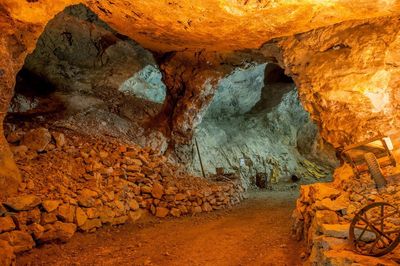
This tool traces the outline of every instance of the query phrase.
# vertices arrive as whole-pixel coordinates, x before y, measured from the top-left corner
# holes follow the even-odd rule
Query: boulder
[[[22,139],[21,144],[26,146],[30,149],[34,151],[38,151],[39,152],[44,151],[51,141],[51,135],[47,128],[38,128],[37,129],[33,129],[26,133]]]
[[[59,132],[53,132],[52,135],[56,143],[56,146],[59,148],[63,147],[66,143],[66,139],[64,134]]]
[[[76,231],[77,227],[75,224],[71,223],[63,223],[58,221],[51,225],[48,225],[47,229],[38,240],[42,242],[49,242],[53,241],[58,240],[62,242],[66,242],[73,236]]]
[[[13,247],[6,241],[4,240],[0,240],[0,265],[9,266],[15,266],[16,264],[16,256],[15,256]]]
[[[326,236],[338,238],[348,238],[349,234],[349,230],[350,224],[323,224],[321,227],[321,232]]]
[[[32,195],[25,195],[23,196],[19,196],[10,198],[4,203],[3,204],[8,207],[16,211],[24,211],[33,209],[41,203],[41,199],[39,197]]]
[[[8,242],[13,248],[15,253],[18,253],[30,250],[35,246],[35,243],[29,233],[22,231],[10,231],[12,232],[8,232],[1,234],[0,235],[0,239]]]
[[[162,185],[160,183],[156,182],[155,184],[154,182],[151,192],[152,196],[157,199],[161,199],[164,193],[164,189]]]
[[[72,223],[74,222],[75,212],[75,206],[68,204],[64,204],[60,206],[59,205],[57,212],[57,217],[62,221],[68,223]]]
[[[79,228],[85,231],[89,231],[96,228],[100,228],[102,225],[102,223],[100,219],[89,219]]]
[[[167,216],[169,212],[170,211],[166,208],[162,207],[157,207],[155,212],[155,216],[158,217],[162,218]]]
[[[48,212],[51,212],[57,209],[61,202],[62,201],[56,200],[44,200],[42,203],[43,208]]]
[[[310,198],[314,201],[318,201],[322,200],[326,198],[330,198],[332,199],[338,197],[342,192],[339,190],[333,187],[331,184],[327,183],[317,183],[309,186],[309,194]]]
[[[7,217],[0,217],[0,233],[7,232],[14,230],[16,227],[13,220],[10,216],[5,216]]]
[[[139,208],[139,203],[134,199],[130,200],[129,199],[128,203],[130,210],[138,210]]]
[[[86,223],[86,222],[88,218],[85,212],[79,207],[76,208],[75,221],[76,223],[79,227]]]

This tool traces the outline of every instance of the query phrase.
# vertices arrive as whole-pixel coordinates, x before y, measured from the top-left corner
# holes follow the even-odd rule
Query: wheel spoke
[[[370,226],[372,230],[374,230],[376,234],[380,234],[379,235],[384,237],[390,241],[392,241],[392,239],[391,239],[382,232],[372,224],[368,221],[366,220],[362,217],[359,218],[361,219]]]

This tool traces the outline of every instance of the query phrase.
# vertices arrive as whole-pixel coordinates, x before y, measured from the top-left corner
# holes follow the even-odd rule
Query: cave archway
[[[219,82],[217,90],[211,103],[205,112],[201,123],[196,130],[195,137],[198,143],[204,167],[207,173],[214,174],[217,168],[224,168],[225,172],[231,173],[235,172],[241,175],[243,181],[249,185],[255,185],[257,177],[264,178],[268,184],[280,181],[292,182],[292,176],[302,177],[302,183],[314,182],[318,176],[313,175],[313,171],[329,178],[333,169],[334,160],[324,164],[318,160],[319,154],[327,154],[327,158],[333,156],[333,151],[322,147],[317,147],[320,140],[317,127],[312,121],[300,102],[295,84],[291,78],[287,76],[279,65],[272,63],[253,64],[244,68],[237,68]],[[198,158],[197,150],[194,149],[191,167],[195,173],[200,174],[200,164]],[[315,147],[307,150],[307,152],[303,152],[304,147]]]
[[[80,4],[68,7],[49,22],[38,40],[35,50],[26,57],[24,65],[17,76],[14,96],[11,102],[6,123],[11,126],[6,126],[6,136],[16,127],[22,127],[30,123],[34,126],[57,127],[66,127],[84,134],[105,135],[121,138],[129,142],[135,142],[145,146],[149,144],[161,150],[165,149],[165,140],[160,133],[154,132],[158,136],[159,144],[147,138],[145,133],[147,125],[161,110],[166,94],[166,88],[162,80],[162,75],[151,52],[145,49],[129,38],[115,31],[84,5]]]

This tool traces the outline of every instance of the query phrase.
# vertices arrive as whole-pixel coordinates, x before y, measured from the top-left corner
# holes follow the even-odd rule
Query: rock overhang
[[[144,47],[157,52],[176,51],[187,49],[202,49],[218,51],[227,51],[258,48],[264,43],[274,38],[293,35],[344,21],[374,18],[385,16],[394,16],[400,14],[400,1],[392,0],[370,0],[364,1],[322,0],[204,0],[158,1],[154,0],[138,1],[116,0],[112,1],[74,0],[51,1],[47,0],[28,0],[24,1],[8,0],[1,0],[0,3],[13,19],[23,23],[44,25],[55,15],[68,6],[81,3],[87,6],[103,20],[120,33],[124,34],[137,41]]]

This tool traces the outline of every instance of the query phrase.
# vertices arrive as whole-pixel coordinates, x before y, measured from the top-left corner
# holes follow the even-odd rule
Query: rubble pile
[[[397,207],[400,199],[400,184],[396,178],[388,179],[388,184],[384,189],[377,190],[374,183],[369,174],[361,175],[359,179],[354,177],[351,169],[348,165],[344,165],[336,170],[333,183],[318,183],[301,187],[300,196],[297,201],[296,208],[293,214],[294,221],[293,228],[293,234],[299,241],[303,239],[306,243],[309,258],[308,256],[307,264],[311,265],[399,265],[395,260],[398,255],[392,253],[380,258],[369,257],[355,253],[349,240],[349,230],[351,221],[359,210],[368,205],[375,202],[387,202]],[[390,176],[392,169],[387,169],[386,176]]]
[[[104,225],[118,225],[137,220],[147,213],[160,217],[175,216],[208,212],[232,206],[243,198],[243,189],[238,180],[227,180],[223,182],[215,182],[188,175],[178,166],[168,162],[166,158],[147,148],[122,144],[115,140],[94,139],[68,132],[51,132],[45,128],[37,128],[26,131],[18,129],[8,134],[7,138],[23,178],[18,195],[10,198],[0,197],[0,262],[7,264],[14,259],[13,254],[30,250],[36,245],[56,240],[64,242],[71,238],[76,231],[92,232]]]

